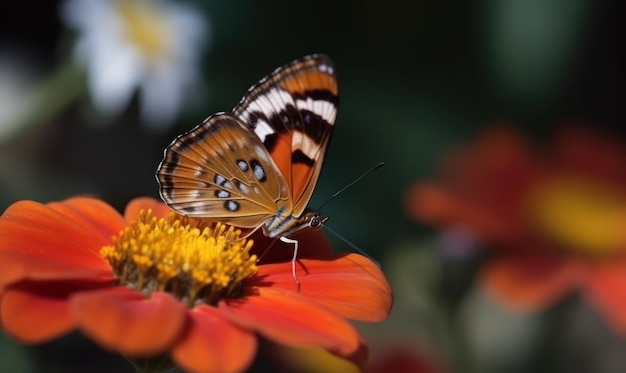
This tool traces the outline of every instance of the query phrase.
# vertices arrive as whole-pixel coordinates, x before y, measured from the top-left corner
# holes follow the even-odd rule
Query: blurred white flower
[[[139,89],[139,103],[142,120],[148,128],[155,131],[162,130],[176,118],[192,88],[200,79],[199,63],[202,52],[208,41],[208,22],[201,12],[189,4],[175,3],[164,0],[66,0],[61,7],[61,16],[65,23],[80,34],[74,51],[77,62],[87,70],[89,90],[95,106],[107,114],[118,113],[127,106],[135,90]]]
[[[20,119],[24,116],[27,111],[33,85],[34,77],[33,67],[24,56],[5,46],[0,46],[0,145],[12,137],[12,135],[20,130]]]

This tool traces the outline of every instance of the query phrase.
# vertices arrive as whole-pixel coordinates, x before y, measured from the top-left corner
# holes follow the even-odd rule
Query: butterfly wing
[[[210,117],[201,124],[176,138],[165,150],[164,157],[157,170],[161,197],[169,206],[186,216],[208,218],[228,222],[241,227],[257,227],[280,211],[290,212],[292,208],[289,190],[279,170],[261,141],[241,120],[229,113],[218,113]]]
[[[304,211],[314,190],[333,129],[338,101],[338,88],[333,62],[325,55],[312,55],[292,62],[276,70],[250,89],[237,106],[233,109],[233,113],[252,129],[268,150],[287,183],[293,199],[293,215],[297,217]]]

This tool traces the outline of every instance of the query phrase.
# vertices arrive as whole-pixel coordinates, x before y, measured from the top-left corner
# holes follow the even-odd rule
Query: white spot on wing
[[[266,121],[262,120],[258,120],[257,124],[254,130],[254,131],[263,143],[264,142],[266,137],[269,135],[273,134],[275,132],[270,125]]]
[[[273,88],[263,94],[259,94],[254,101],[249,102],[249,107],[262,112],[265,116],[270,117],[275,114],[286,108],[287,105],[295,106],[293,98],[290,93],[283,89]]]
[[[237,186],[240,191],[244,194],[246,195],[249,194],[250,190],[250,189],[247,185],[240,182]]]
[[[203,209],[206,207],[204,202],[200,201],[195,201],[190,204],[191,209],[194,210],[199,209]]]
[[[247,163],[245,161],[241,160],[240,159],[237,163],[237,164],[239,168],[242,172],[246,172],[248,169],[249,168]]]
[[[321,72],[327,73],[330,75],[334,74],[334,70],[332,66],[324,64],[320,64],[318,68]]]
[[[260,164],[256,163],[258,164],[254,164],[253,169],[253,171],[258,181],[262,180],[267,177],[263,168]]]
[[[237,202],[231,201],[227,201],[225,205],[225,206],[229,211],[234,212],[238,210],[239,209],[239,205]]]
[[[270,162],[270,157],[266,149],[262,147],[256,146],[255,149],[256,152],[259,158],[261,158],[265,163]]]
[[[300,110],[305,109],[310,111],[320,116],[324,119],[330,124],[333,125],[336,117],[336,106],[330,102],[325,100],[314,100],[310,98],[306,100],[296,100],[296,107]]]
[[[319,150],[319,146],[313,141],[311,137],[307,136],[301,132],[295,131],[293,134],[293,138],[292,143],[298,146],[296,147],[301,150],[307,156],[312,159],[316,159],[316,154]]]
[[[283,109],[288,105],[294,105],[293,98],[290,93],[284,90],[275,88],[266,93],[267,98],[271,103],[274,109],[278,109],[279,111]],[[271,113],[275,113],[272,110]]]
[[[217,174],[216,175],[214,180],[217,185],[223,186],[226,181],[226,178],[224,176]]]

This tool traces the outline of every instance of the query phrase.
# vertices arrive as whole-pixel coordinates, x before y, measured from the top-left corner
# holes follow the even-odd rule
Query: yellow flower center
[[[163,28],[164,20],[164,16],[161,10],[149,1],[139,0],[118,0],[115,3],[123,22],[123,26],[129,40],[148,56],[157,59],[168,55],[168,50]]]
[[[618,191],[608,187],[576,178],[569,177],[557,179],[537,185],[530,194],[529,213],[532,224],[554,242],[565,248],[594,256],[603,256],[617,252],[624,247],[626,240],[626,196]]]
[[[188,224],[188,219],[173,213],[166,219],[157,219],[149,209],[140,213],[139,221],[132,222],[113,239],[113,245],[103,247],[99,253],[110,263],[114,273],[120,283],[150,296],[155,291],[166,291],[187,303],[190,308],[199,303],[216,304],[218,300],[227,297],[236,297],[241,289],[241,281],[257,273],[256,256],[248,254],[254,242],[240,238],[240,231],[220,223],[194,227]]]

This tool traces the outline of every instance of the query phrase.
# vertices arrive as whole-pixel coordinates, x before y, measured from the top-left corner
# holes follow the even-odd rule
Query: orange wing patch
[[[317,90],[326,90],[330,92],[334,95],[338,95],[338,88],[336,79],[327,73],[317,70],[310,69],[300,71],[296,74],[287,75],[280,83],[280,87],[288,91],[293,95],[304,95],[306,91]]]

